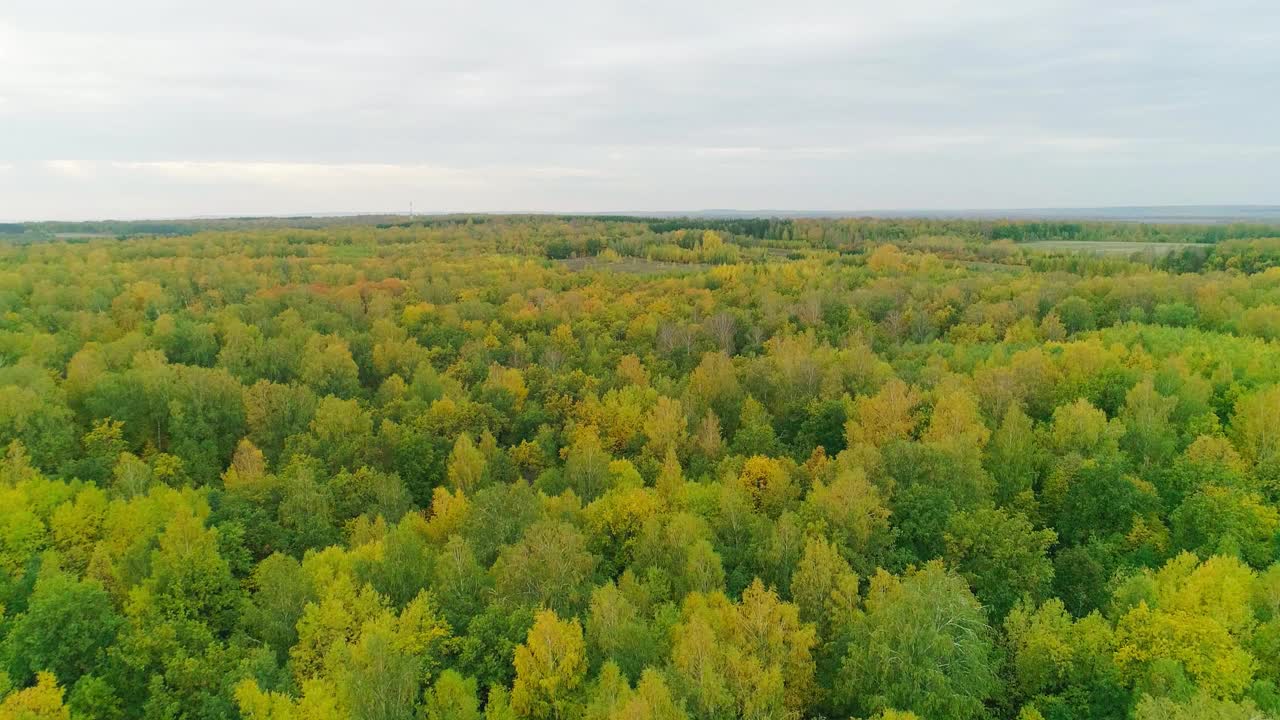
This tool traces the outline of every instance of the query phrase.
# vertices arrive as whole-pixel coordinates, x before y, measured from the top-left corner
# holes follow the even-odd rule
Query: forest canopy
[[[720,720],[733,718],[1004,719],[1280,718],[1280,229],[1257,225],[1220,226],[922,220],[457,216],[6,228],[0,253],[0,719]]]

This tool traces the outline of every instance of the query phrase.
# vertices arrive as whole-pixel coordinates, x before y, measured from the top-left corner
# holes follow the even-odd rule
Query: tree
[[[466,674],[475,676],[481,685],[492,688],[510,686],[514,679],[512,660],[516,648],[526,637],[534,621],[534,610],[502,600],[495,600],[471,617],[466,626],[466,634],[459,638],[457,669]]]
[[[10,679],[24,685],[37,673],[48,672],[67,685],[73,685],[84,675],[98,670],[104,662],[107,648],[112,644],[122,624],[122,618],[117,614],[110,597],[98,582],[78,581],[56,570],[41,574],[25,611],[14,618],[6,640],[0,646],[7,657]]]
[[[1256,466],[1274,463],[1280,454],[1280,391],[1280,385],[1275,385],[1242,397],[1237,401],[1231,424],[1232,437],[1242,456],[1249,462]]]
[[[1113,662],[1114,648],[1114,631],[1110,624],[1096,612],[1077,620],[1070,616],[1060,600],[1052,599],[1037,608],[1022,604],[1015,607],[1005,620],[1005,630],[1011,654],[1010,667],[1013,674],[1013,692],[1020,698],[1034,698],[1038,706],[1048,709],[1059,708],[1076,716],[1119,719],[1124,717],[1128,699],[1127,690],[1122,686]]]
[[[1137,720],[1253,720],[1264,716],[1254,703],[1249,700],[1238,702],[1213,698],[1204,694],[1196,694],[1188,702],[1180,703],[1170,698],[1159,698],[1148,695],[1144,696],[1135,709],[1133,717]]]
[[[225,370],[177,366],[167,409],[169,446],[160,445],[158,449],[165,450],[181,459],[193,479],[201,483],[212,483],[226,466],[238,442],[245,435],[245,410],[243,400],[243,386]]]
[[[425,717],[429,720],[481,720],[476,693],[476,681],[471,678],[465,678],[454,670],[445,670],[436,681],[433,687],[428,691],[424,701]]]
[[[1146,571],[1132,577],[1115,591],[1113,602],[1117,613],[1124,612],[1116,624],[1115,662],[1123,677],[1132,682],[1155,686],[1170,682],[1170,676],[1217,698],[1236,698],[1251,684],[1257,663],[1243,644],[1256,622],[1248,601],[1256,582],[1253,572],[1235,558],[1213,557],[1203,563],[1187,552],[1169,561],[1156,573]]]
[[[1037,603],[1047,595],[1053,578],[1053,567],[1045,553],[1056,541],[1056,533],[1050,529],[1036,530],[1025,516],[993,507],[954,514],[949,519],[945,536],[947,562],[969,582],[979,600],[989,607],[992,620],[999,620],[1005,616],[1017,601],[1026,597]]]
[[[575,491],[577,495],[586,501],[592,501],[609,487],[609,465],[612,460],[608,452],[604,450],[600,440],[594,429],[586,428],[577,433],[573,442],[565,452],[565,462],[564,475],[569,487]]]
[[[886,244],[877,245],[867,257],[867,266],[874,272],[880,273],[905,271],[907,267],[902,253],[896,245]]]
[[[309,603],[298,624],[299,642],[291,651],[291,662],[296,680],[303,689],[302,706],[316,705],[337,716],[385,720],[415,718],[423,691],[422,684],[431,680],[454,645],[448,625],[436,611],[429,593],[423,592],[397,614],[385,607],[383,599],[367,587],[357,590],[348,577],[339,576],[318,603]],[[242,687],[236,691],[241,705],[258,696]]]
[[[820,446],[827,455],[835,456],[845,449],[846,441],[844,429],[848,419],[846,400],[839,398],[832,398],[824,400],[812,400],[806,410],[807,415],[801,424],[795,443],[795,449],[803,453],[810,453]]]
[[[485,705],[485,720],[514,720],[518,717],[511,706],[510,695],[504,686],[498,685],[490,687]]]
[[[855,400],[853,413],[845,428],[848,446],[867,444],[878,447],[894,440],[908,439],[914,432],[918,421],[915,411],[921,400],[920,394],[899,379],[892,379],[884,385],[876,395],[859,397]]]
[[[1002,505],[1007,505],[1032,494],[1038,475],[1043,452],[1036,438],[1031,420],[1018,406],[1012,405],[1005,413],[1000,425],[994,433],[986,450],[984,464],[994,479],[996,501]]]
[[[1151,609],[1144,602],[1121,618],[1117,626],[1116,663],[1123,676],[1131,682],[1143,680],[1148,674],[1164,669],[1160,661],[1168,660],[1204,691],[1214,697],[1226,698],[1239,696],[1253,679],[1254,659],[1231,638],[1225,629],[1208,618]]]
[[[980,605],[970,592],[963,579],[945,570],[940,563],[932,562],[917,570],[910,570],[900,578],[881,571],[872,579],[865,603],[865,614],[855,623],[836,688],[840,698],[851,712],[867,714],[890,708],[906,709],[928,718],[969,718],[981,716],[984,701],[993,695],[998,685],[992,634]]]
[[[244,494],[259,500],[270,491],[273,479],[268,476],[265,455],[246,437],[237,446],[230,465],[222,476],[223,486],[228,492]]]
[[[237,705],[242,716],[250,720],[293,720],[300,718],[319,720],[337,720],[342,717],[337,700],[330,689],[315,681],[307,684],[302,698],[296,701],[291,697],[283,693],[263,691],[254,680],[246,679],[237,684],[234,692]]]
[[[364,720],[410,720],[415,717],[422,676],[421,662],[414,654],[399,647],[397,633],[390,616],[381,615],[363,628],[357,641],[350,646],[340,648],[336,655],[343,657],[343,667],[330,670],[331,675],[336,675],[336,686],[340,707],[344,707],[352,717]]]
[[[370,582],[379,592],[387,597],[393,607],[402,608],[430,586],[435,563],[437,558],[425,535],[426,524],[418,514],[408,514],[382,537],[382,556],[379,563],[368,574]],[[448,615],[441,601],[442,614]]]
[[[549,520],[537,523],[527,530],[519,542],[502,550],[492,569],[496,589],[501,596],[533,606],[544,606],[567,614],[579,608],[586,602],[592,576],[598,559],[588,551],[582,534],[568,524]]]
[[[29,386],[6,385],[0,387],[5,399],[0,405],[0,440],[5,446],[14,441],[20,441],[31,454],[33,464],[44,470],[53,471],[72,456],[75,439],[72,412],[61,399],[62,393],[45,378],[42,383],[38,378]]]
[[[87,487],[77,493],[73,501],[64,502],[54,510],[48,524],[48,528],[53,546],[58,552],[61,566],[73,574],[82,574],[88,566],[102,533],[109,506],[107,493],[95,487]]]
[[[801,622],[796,606],[783,602],[757,580],[744,591],[741,601],[735,605],[721,593],[692,593],[682,604],[680,623],[674,628],[671,659],[682,690],[696,716],[778,717],[787,714],[802,715],[813,701],[815,665],[810,654],[817,638],[812,626]]]
[[[240,586],[231,575],[229,566],[218,552],[217,530],[204,528],[200,520],[188,511],[178,510],[159,538],[159,548],[152,554],[151,571],[146,586],[153,596],[158,609],[163,616],[175,620],[192,620],[206,623],[214,632],[227,633],[234,626],[242,599]]]
[[[1264,567],[1275,559],[1276,534],[1280,527],[1280,514],[1257,494],[1234,488],[1207,486],[1186,499],[1171,515],[1172,539],[1176,548],[1193,551],[1203,557],[1215,554],[1237,555],[1256,567]]]
[[[706,416],[708,412],[714,413],[717,418],[726,419],[736,419],[742,392],[737,372],[730,357],[722,352],[715,353],[709,352],[703,355],[698,365],[689,375],[687,389],[687,403],[694,416]],[[730,423],[729,427],[734,427],[734,423]]]
[[[445,443],[425,426],[421,415],[415,422],[403,424],[385,418],[378,428],[378,440],[390,469],[401,477],[415,503],[424,507],[430,503],[433,492],[442,477],[447,477]]]
[[[365,514],[395,523],[409,511],[412,502],[407,489],[397,475],[373,470],[365,465],[353,472],[345,469],[339,471],[329,482],[330,494],[334,499],[334,508],[337,521],[346,522]]]
[[[673,696],[661,674],[653,669],[646,669],[634,691],[627,693],[626,699],[618,704],[608,716],[609,720],[688,720],[688,715]]]
[[[359,391],[359,371],[346,341],[335,335],[314,335],[306,341],[300,368],[300,379],[320,396],[333,395],[342,398],[350,397]]]
[[[272,464],[277,462],[285,448],[287,438],[306,432],[315,413],[318,401],[314,392],[306,386],[277,384],[266,380],[259,380],[252,385],[245,388],[243,393],[248,439],[261,449],[267,461]]]
[[[658,397],[657,401],[649,411],[644,421],[644,431],[647,438],[646,448],[654,458],[661,458],[671,451],[677,451],[683,447],[687,439],[687,421],[681,401],[663,395]]]
[[[320,484],[315,477],[318,471],[315,462],[300,458],[282,471],[281,495],[277,513],[281,527],[285,530],[290,549],[298,556],[310,548],[319,548],[333,543],[338,536],[332,493],[329,487]]]
[[[1062,455],[1073,453],[1085,457],[1094,458],[1112,455],[1116,449],[1121,428],[1118,424],[1108,421],[1105,412],[1095,407],[1087,399],[1079,398],[1073,402],[1054,408],[1048,436],[1050,447]]]
[[[654,484],[659,494],[669,500],[677,496],[685,484],[684,471],[673,449],[668,449]]]
[[[592,667],[600,667],[605,662],[614,662],[625,676],[631,679],[638,679],[644,668],[657,664],[662,648],[661,641],[644,621],[636,607],[617,587],[613,582],[608,582],[593,591],[585,626],[586,638],[590,654]]]
[[[566,720],[880,718],[1039,720],[1280,716],[1280,323],[1276,226],[927,220],[451,216],[373,223],[300,218],[1,227],[0,302],[0,715],[98,720],[377,720],[562,718]],[[1200,248],[1155,259],[1026,251],[1025,242],[1194,243]],[[42,241],[79,230],[111,237]]]
[[[989,504],[993,498],[992,483],[981,463],[981,456],[976,446],[958,446],[940,447],[934,444],[898,442],[885,447],[881,454],[884,473],[890,480],[893,492],[891,510],[898,535],[897,546],[920,561],[942,556],[945,552],[945,532],[948,519],[958,511],[975,509]]]
[[[93,428],[82,436],[81,443],[84,448],[85,458],[76,464],[75,474],[87,480],[93,481],[101,485],[107,484],[110,478],[112,468],[118,457],[127,450],[127,444],[124,439],[123,422],[107,419],[94,421]]]
[[[1068,333],[1074,333],[1093,329],[1096,322],[1093,309],[1086,299],[1074,295],[1066,298],[1056,306],[1055,311]]]
[[[810,537],[806,541],[801,559],[790,583],[791,594],[801,619],[814,624],[822,638],[838,637],[859,610],[858,579],[835,546],[822,537]]]
[[[1082,465],[1071,480],[1060,509],[1055,527],[1064,541],[1072,543],[1082,543],[1092,538],[1104,539],[1110,536],[1127,533],[1133,528],[1135,517],[1147,515],[1158,506],[1159,499],[1153,487],[1124,472],[1124,466],[1115,461]]]
[[[485,472],[485,459],[483,455],[475,446],[471,438],[467,433],[459,435],[450,454],[447,466],[447,475],[450,486],[455,490],[468,494],[472,494],[481,487]]]
[[[856,468],[840,468],[829,483],[817,482],[806,497],[801,514],[811,521],[821,522],[835,545],[846,559],[857,568],[865,567],[880,554],[888,540],[890,513],[883,503],[879,490],[867,480],[864,472]]]
[[[309,434],[297,437],[295,454],[307,453],[323,460],[331,471],[343,469],[354,470],[365,464],[374,443],[372,437],[373,427],[372,418],[356,400],[343,400],[333,396],[329,396],[321,400],[309,425]]]
[[[0,720],[70,720],[70,711],[63,703],[63,689],[57,685],[57,681],[51,673],[43,672],[38,675],[37,685],[9,694],[0,704]]]
[[[297,642],[296,626],[307,604],[314,601],[316,592],[300,563],[291,557],[276,552],[255,566],[250,582],[253,592],[244,609],[243,623],[252,635],[272,648],[280,660],[287,659],[289,649]]]
[[[763,406],[752,397],[748,396],[742,405],[740,423],[733,439],[732,447],[734,452],[742,455],[771,456],[778,454],[780,447],[772,423],[772,419]]]
[[[448,540],[430,568],[431,580],[429,584],[437,595],[443,614],[454,628],[461,630],[483,606],[486,595],[492,592],[492,581],[476,558],[469,541],[456,534]]]
[[[586,652],[582,629],[577,620],[563,621],[551,609],[538,612],[525,642],[516,648],[514,659],[516,676],[511,695],[511,707],[519,717],[540,719],[551,718],[560,719],[570,715],[576,699],[576,691],[583,682],[586,670]]]
[[[971,446],[984,447],[992,434],[983,423],[979,411],[977,398],[967,389],[959,388],[944,393],[935,401],[928,426],[922,437],[923,441],[939,444],[957,443]]]
[[[1169,418],[1177,404],[1177,398],[1165,397],[1156,391],[1151,378],[1147,378],[1128,391],[1124,407],[1120,416],[1125,425],[1125,433],[1120,440],[1121,445],[1139,464],[1148,465],[1167,462],[1174,452],[1177,436]]]
[[[517,543],[527,528],[539,520],[539,496],[527,483],[519,481],[515,483],[487,487],[476,494],[462,523],[461,534],[470,544],[478,562],[486,567],[492,565],[502,546]]]
[[[753,455],[745,461],[737,481],[750,497],[755,508],[771,516],[777,516],[798,498],[799,491],[792,479],[789,470],[782,462],[763,455]]]

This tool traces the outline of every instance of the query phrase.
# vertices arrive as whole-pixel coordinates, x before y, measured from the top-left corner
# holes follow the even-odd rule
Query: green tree
[[[979,600],[988,607],[993,621],[1003,618],[1018,600],[1027,597],[1034,603],[1043,600],[1050,589],[1053,576],[1053,567],[1046,553],[1056,540],[1056,534],[1050,529],[1036,530],[1025,516],[995,508],[984,508],[973,511],[956,513],[949,519],[945,536],[947,562],[970,584]]]
[[[984,464],[993,477],[997,502],[1006,505],[1031,495],[1037,479],[1043,453],[1035,436],[1031,419],[1018,406],[1011,406],[1005,413],[1000,425],[993,434],[984,457]]]
[[[592,593],[589,609],[585,624],[585,633],[592,667],[598,668],[606,662],[615,662],[625,676],[637,680],[644,668],[657,664],[662,650],[662,643],[634,605],[618,588],[612,581],[595,589]]]
[[[107,593],[95,580],[79,581],[56,570],[41,573],[24,612],[14,617],[2,646],[12,681],[24,686],[39,672],[49,672],[66,685],[74,685],[82,676],[102,669],[107,649],[113,642],[123,622]]]
[[[200,520],[188,511],[179,509],[166,526],[159,538],[159,547],[151,557],[151,574],[146,584],[161,615],[170,619],[204,622],[215,632],[228,633],[235,624],[243,597],[240,586],[231,575],[229,566],[218,552],[217,530],[205,528]]]
[[[929,718],[970,718],[982,715],[984,702],[994,695],[999,685],[992,631],[986,623],[985,614],[961,578],[948,572],[935,561],[899,577],[882,572],[872,578],[863,613],[853,628],[836,690],[851,712],[867,714],[890,708],[903,708]]]
[[[465,678],[453,670],[445,670],[427,693],[424,703],[425,717],[429,720],[481,720],[481,715],[476,694],[476,681],[471,678]]]
[[[1172,539],[1178,549],[1192,550],[1204,558],[1214,554],[1237,555],[1256,567],[1265,567],[1276,558],[1275,540],[1280,526],[1280,514],[1257,494],[1234,488],[1207,486],[1187,498],[1171,515]]]
[[[503,549],[492,569],[496,589],[500,596],[535,606],[544,606],[566,614],[581,607],[586,602],[597,560],[587,549],[585,540],[581,533],[569,524],[547,520],[536,524],[528,529],[518,543]]]
[[[287,659],[288,651],[297,642],[296,626],[307,604],[315,599],[315,590],[300,563],[291,557],[276,552],[255,566],[250,582],[253,591],[242,615],[242,623],[251,634],[272,648],[281,660]]]
[[[733,437],[732,448],[735,453],[750,456],[771,456],[779,454],[781,448],[776,436],[771,417],[763,405],[752,397],[748,396],[742,404],[740,422],[737,430]]]
[[[353,358],[347,342],[336,335],[323,336],[314,334],[306,343],[300,367],[300,379],[319,395],[334,395],[342,398],[351,397],[359,391],[359,370]]]

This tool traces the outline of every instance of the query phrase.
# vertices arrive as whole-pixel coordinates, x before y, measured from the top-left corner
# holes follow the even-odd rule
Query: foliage
[[[60,224],[23,226],[20,241],[0,245],[0,718],[260,718],[684,720],[827,717],[966,719],[1277,717],[1280,702],[1280,240],[1272,227],[919,220],[456,216],[432,218],[246,220],[94,224],[114,236],[59,241]],[[1092,255],[1028,246],[1028,242],[1197,243],[1172,254]]]

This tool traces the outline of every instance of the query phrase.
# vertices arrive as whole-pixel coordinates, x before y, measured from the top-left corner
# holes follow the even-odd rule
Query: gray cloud
[[[694,209],[704,207],[833,209],[1280,202],[1275,121],[1280,99],[1280,5],[1270,0],[909,2],[830,1],[453,3],[382,0],[362,3],[226,0],[220,3],[125,0],[114,2],[14,0],[0,9],[0,219],[382,210],[522,210]]]

